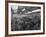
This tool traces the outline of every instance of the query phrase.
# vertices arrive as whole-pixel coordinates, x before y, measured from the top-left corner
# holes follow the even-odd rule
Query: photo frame
[[[31,2],[17,1],[5,1],[5,35],[8,36],[16,36],[29,35],[33,35],[44,34],[45,32],[45,3],[41,2]]]

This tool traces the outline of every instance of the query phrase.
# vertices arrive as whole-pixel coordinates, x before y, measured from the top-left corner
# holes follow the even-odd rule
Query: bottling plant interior
[[[27,30],[25,31],[30,30],[40,30],[41,20],[41,12],[40,14],[41,10],[40,12],[40,7],[36,7],[28,6],[13,6],[15,5],[11,6],[11,31],[22,31]]]

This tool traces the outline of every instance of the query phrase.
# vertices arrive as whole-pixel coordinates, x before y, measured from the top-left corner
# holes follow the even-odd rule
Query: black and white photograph
[[[41,26],[40,20],[41,22],[41,18],[40,15],[41,17],[40,12],[40,7],[36,7],[28,6],[11,6],[11,31],[17,31],[30,30],[40,30],[40,24]]]
[[[29,4],[17,3],[8,3],[8,14],[9,18],[8,21],[9,19],[8,25],[9,23],[8,27],[9,26],[8,28],[9,34],[22,34],[26,33],[24,34],[29,33],[36,33],[43,32],[43,5],[35,4]],[[41,16],[42,16],[42,17],[41,18]]]

